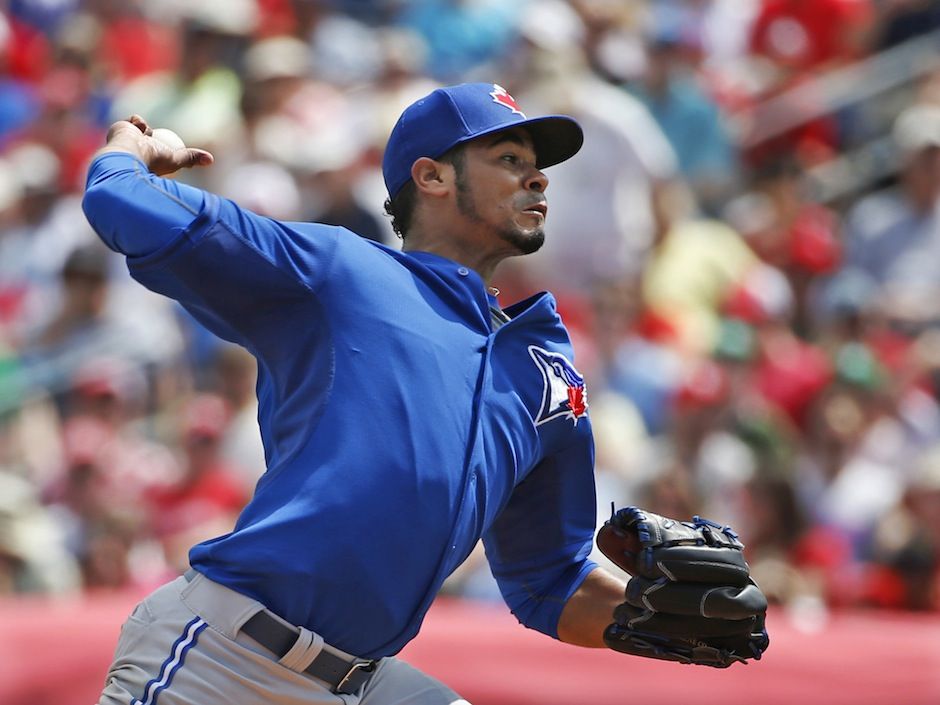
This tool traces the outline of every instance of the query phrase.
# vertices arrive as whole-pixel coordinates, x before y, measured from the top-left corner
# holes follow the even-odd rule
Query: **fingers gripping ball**
[[[690,522],[680,522],[634,507],[615,511],[598,533],[597,545],[604,554],[633,577],[628,583],[624,603],[615,610],[614,621],[605,631],[604,638],[610,648],[630,654],[724,668],[734,663],[760,658],[769,643],[765,626],[766,598],[751,578],[743,553],[744,547],[733,530],[697,516]]]
[[[165,176],[170,175],[183,168],[210,165],[213,161],[213,156],[208,152],[201,149],[187,147],[181,138],[174,132],[166,128],[158,128],[150,130],[142,120],[135,125],[149,137],[151,146],[159,144],[158,148],[145,151],[146,161],[151,172],[159,176]]]
[[[171,150],[174,151],[185,149],[186,145],[177,133],[167,128],[154,128],[150,137],[160,142]]]

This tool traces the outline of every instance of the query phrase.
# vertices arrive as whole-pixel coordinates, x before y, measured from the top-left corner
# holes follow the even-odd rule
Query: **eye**
[[[520,159],[516,154],[510,153],[502,155],[501,159],[506,162],[514,165],[519,163]]]

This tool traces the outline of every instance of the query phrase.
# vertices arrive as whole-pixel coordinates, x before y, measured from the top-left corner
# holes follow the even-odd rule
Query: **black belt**
[[[303,672],[329,684],[334,693],[353,694],[368,682],[375,670],[376,661],[356,658],[347,659],[323,649]],[[246,634],[277,656],[279,660],[293,647],[299,635],[299,629],[284,625],[265,610],[258,612],[246,621],[240,631]],[[199,572],[191,569],[184,574],[187,581],[192,581]]]

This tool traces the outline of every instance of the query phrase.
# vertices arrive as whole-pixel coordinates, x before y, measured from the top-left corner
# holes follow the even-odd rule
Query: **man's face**
[[[456,159],[454,165],[456,180],[456,204],[459,215],[484,238],[497,238],[511,249],[510,254],[529,254],[538,250],[544,242],[544,225],[547,213],[547,203],[544,192],[548,184],[548,178],[535,167],[536,155],[531,138],[524,130],[516,128],[475,139],[465,146],[463,154]]]

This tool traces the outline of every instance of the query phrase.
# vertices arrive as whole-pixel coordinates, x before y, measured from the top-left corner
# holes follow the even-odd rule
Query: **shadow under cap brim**
[[[500,125],[491,129],[464,138],[456,142],[454,146],[489,135],[518,128],[525,130],[531,136],[536,155],[536,168],[543,169],[561,163],[571,158],[581,149],[584,139],[583,131],[577,121],[570,117],[561,115],[550,115],[528,119],[513,123]]]

